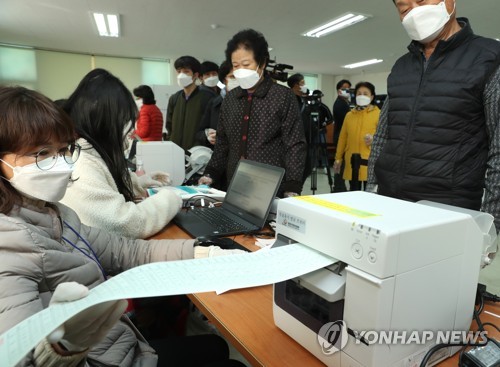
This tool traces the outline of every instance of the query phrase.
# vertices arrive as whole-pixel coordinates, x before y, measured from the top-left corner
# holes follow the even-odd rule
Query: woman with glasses
[[[120,80],[105,70],[95,69],[86,75],[64,105],[64,109],[69,114],[76,126],[76,132],[79,138],[77,142],[82,147],[80,159],[76,162],[73,176],[75,180],[69,187],[62,202],[76,211],[84,223],[132,238],[147,238],[162,229],[179,211],[182,201],[180,197],[171,190],[160,190],[155,196],[147,197],[145,189],[149,186],[162,186],[169,183],[168,175],[159,173],[139,177],[129,171],[124,153],[127,135],[132,130],[137,114],[137,107],[132,95]],[[137,198],[145,199],[138,202]]]
[[[135,240],[83,225],[75,212],[57,201],[63,197],[74,172],[75,163],[79,162],[80,147],[74,143],[75,133],[73,125],[68,116],[50,100],[39,93],[20,87],[0,87],[0,335],[29,317],[57,302],[69,301],[85,297],[89,288],[93,288],[119,272],[148,262],[187,259],[236,252],[195,246],[195,240]],[[170,365],[175,366],[242,366],[238,363],[228,360],[228,348],[224,341],[215,335],[200,335],[192,337],[146,341],[123,314],[127,303],[121,300],[101,303],[83,311],[66,322],[60,333],[52,333],[38,344],[17,366],[139,366],[149,367]],[[159,359],[150,345],[161,346]]]

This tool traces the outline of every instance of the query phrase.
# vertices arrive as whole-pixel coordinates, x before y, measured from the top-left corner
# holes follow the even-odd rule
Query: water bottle
[[[145,174],[144,168],[143,161],[139,159],[137,159],[136,162],[136,170],[135,172],[137,176],[141,176]]]

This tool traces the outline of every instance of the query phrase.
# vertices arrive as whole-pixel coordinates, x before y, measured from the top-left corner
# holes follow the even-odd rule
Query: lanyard
[[[67,237],[62,236],[63,240],[69,244],[74,248],[82,253],[82,254],[90,259],[96,263],[100,269],[103,275],[105,280],[107,279],[107,275],[98,258],[96,254],[90,244],[71,226],[65,221],[62,222],[78,237],[78,238],[82,240],[91,252],[92,253],[94,257],[91,256],[78,247],[66,238]]]

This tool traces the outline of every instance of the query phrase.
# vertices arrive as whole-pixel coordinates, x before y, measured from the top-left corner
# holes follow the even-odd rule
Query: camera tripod
[[[316,101],[311,101],[311,104],[306,108],[310,108],[309,117],[309,121],[308,148],[310,156],[311,172],[310,177],[311,191],[313,196],[317,190],[317,181],[318,159],[323,156],[326,160],[326,168],[330,191],[332,194],[334,186],[329,162],[328,161],[328,154],[326,142],[325,129],[321,120],[320,122],[319,104],[313,103]]]

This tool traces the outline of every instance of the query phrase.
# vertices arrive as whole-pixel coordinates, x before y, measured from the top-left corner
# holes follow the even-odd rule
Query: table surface
[[[213,292],[193,294],[188,296],[199,309],[218,329],[225,338],[254,366],[264,366],[268,367],[277,366],[325,366],[320,361],[276,326],[273,319],[272,308],[273,298],[272,285],[230,291],[218,296]],[[500,322],[500,317],[491,314],[500,315],[500,305],[487,303],[480,319],[484,323],[489,322],[498,326]],[[157,239],[174,238],[191,238],[188,234],[175,225],[169,224],[164,230],[151,238]],[[254,244],[254,237],[236,236],[236,241],[253,251],[259,249]],[[458,353],[452,357],[438,364],[439,367],[457,367]],[[488,326],[489,335],[499,339],[500,333]],[[477,325],[473,322],[471,328],[475,329]]]

